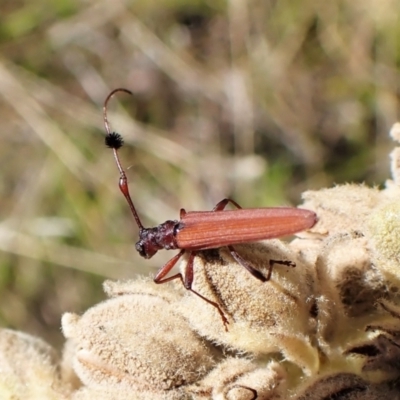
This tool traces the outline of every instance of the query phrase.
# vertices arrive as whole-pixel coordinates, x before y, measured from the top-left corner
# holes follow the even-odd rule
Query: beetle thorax
[[[147,258],[151,258],[158,250],[165,249],[167,250],[179,248],[176,242],[175,232],[179,222],[175,220],[175,221],[168,220],[162,224],[156,227],[152,228],[144,228],[140,230],[139,235],[139,240],[136,244],[136,249],[142,257]]]

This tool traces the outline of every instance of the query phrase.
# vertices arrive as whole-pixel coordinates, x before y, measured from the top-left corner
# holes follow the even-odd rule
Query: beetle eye
[[[145,242],[141,240],[140,240],[136,243],[135,247],[142,258],[148,259],[152,257],[153,255],[157,253],[157,249]]]
[[[140,241],[136,243],[135,247],[137,251],[140,255],[142,257],[147,258],[146,254],[145,247],[141,241]]]

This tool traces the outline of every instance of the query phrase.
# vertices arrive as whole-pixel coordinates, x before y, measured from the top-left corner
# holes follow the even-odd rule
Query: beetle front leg
[[[170,277],[166,278],[164,278],[171,270],[182,256],[185,252],[185,250],[181,250],[181,251],[165,264],[159,269],[154,278],[154,282],[157,284],[160,284],[168,282],[175,279],[180,278],[181,280],[183,285],[185,286],[182,275],[181,273],[178,273]]]
[[[220,315],[224,325],[226,331],[228,331],[227,326],[229,323],[223,312],[217,303],[210,300],[203,296],[192,288],[194,277],[194,258],[197,252],[190,252],[184,278],[180,272],[176,274],[166,278],[165,277],[171,270],[186,251],[187,250],[182,250],[170,260],[162,267],[159,270],[154,278],[154,282],[157,284],[162,284],[171,281],[175,279],[180,279],[184,287],[211,305],[215,307]]]

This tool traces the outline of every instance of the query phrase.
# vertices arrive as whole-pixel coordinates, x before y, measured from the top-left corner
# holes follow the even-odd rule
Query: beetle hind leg
[[[227,246],[233,258],[240,264],[249,272],[256,278],[263,282],[270,281],[274,264],[280,264],[285,266],[294,267],[297,265],[293,262],[288,260],[275,260],[269,259],[269,265],[268,272],[266,277],[259,271],[256,269],[241,256],[237,252],[232,246]]]
[[[272,260],[272,258],[269,262],[269,267],[268,274],[266,280],[268,281],[271,277],[274,264],[278,264],[294,268],[296,265],[295,263],[289,260]]]
[[[235,260],[237,262],[241,265],[256,278],[263,282],[268,281],[271,274],[269,271],[268,278],[264,277],[261,272],[256,269],[241,256],[237,253],[237,251],[232,247],[234,246],[227,246],[230,253]]]

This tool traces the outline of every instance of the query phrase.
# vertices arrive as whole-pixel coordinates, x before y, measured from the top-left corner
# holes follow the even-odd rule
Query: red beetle
[[[182,208],[180,212],[180,220],[169,220],[153,228],[145,228],[142,224],[130,196],[129,189],[125,172],[121,165],[118,154],[118,150],[123,144],[122,136],[116,132],[111,132],[107,117],[107,104],[111,97],[117,92],[121,91],[133,95],[130,91],[121,87],[112,91],[106,98],[103,109],[105,127],[107,134],[105,140],[106,145],[113,150],[116,163],[120,173],[119,186],[128,203],[134,218],[139,228],[139,240],[136,244],[136,249],[142,257],[149,259],[159,250],[181,249],[181,251],[159,269],[153,280],[158,284],[180,278],[185,288],[215,307],[218,311],[226,328],[228,321],[219,305],[192,289],[194,274],[193,268],[195,255],[199,251],[227,246],[233,258],[250,272],[256,278],[264,282],[271,278],[273,264],[277,263],[293,267],[295,263],[291,261],[270,260],[270,265],[267,277],[251,265],[236,252],[232,245],[243,243],[252,242],[289,235],[311,228],[317,221],[317,216],[313,211],[302,209],[286,207],[242,209],[236,202],[230,199],[224,199],[217,204],[212,211],[205,211],[187,212]],[[180,272],[170,277],[165,277],[171,270],[186,251],[190,252],[184,276]],[[233,204],[239,209],[223,211],[229,203]]]

